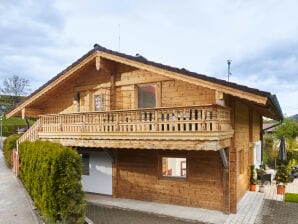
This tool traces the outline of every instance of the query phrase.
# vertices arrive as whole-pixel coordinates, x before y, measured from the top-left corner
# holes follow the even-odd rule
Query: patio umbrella
[[[283,161],[287,161],[287,156],[285,142],[285,138],[286,137],[282,136],[280,142],[279,151],[278,160]]]

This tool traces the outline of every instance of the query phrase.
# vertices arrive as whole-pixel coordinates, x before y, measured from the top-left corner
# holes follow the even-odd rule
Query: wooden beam
[[[22,118],[22,119],[31,118],[38,118],[38,116],[43,114],[43,111],[41,109],[35,108],[22,108],[21,112]]]
[[[56,78],[46,86],[35,94],[22,103],[17,107],[15,108],[6,115],[7,118],[13,117],[14,115],[19,113],[19,111],[23,108],[27,106],[36,100],[47,92],[53,88],[59,83],[66,79],[74,73],[83,67],[91,61],[95,59],[94,58],[96,55],[96,53],[92,53],[94,54],[91,54],[75,66],[71,67],[60,76],[57,78]]]
[[[96,70],[99,71],[101,66],[101,58],[98,56],[95,57]]]
[[[21,112],[22,116],[22,119],[25,119],[26,115],[26,109],[24,108],[22,108]]]

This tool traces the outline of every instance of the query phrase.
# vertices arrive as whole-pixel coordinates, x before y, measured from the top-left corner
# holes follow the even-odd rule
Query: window
[[[97,111],[104,111],[106,110],[106,106],[105,97],[104,95],[95,95],[94,98],[94,110]]]
[[[82,164],[83,162],[82,171],[82,175],[89,175],[89,164],[90,160],[89,155],[88,153],[84,153],[80,156],[82,156]]]
[[[186,158],[170,157],[162,157],[162,176],[165,177],[171,177],[182,178],[186,178],[187,172],[187,163]]]
[[[144,85],[138,86],[138,108],[155,108],[156,106],[156,86],[153,84],[149,84],[151,85]]]

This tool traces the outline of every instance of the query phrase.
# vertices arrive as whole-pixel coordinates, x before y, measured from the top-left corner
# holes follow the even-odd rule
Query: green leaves
[[[16,135],[12,135],[6,138],[3,145],[3,150],[6,163],[9,168],[11,168],[12,164],[11,163],[11,153],[14,148],[16,148],[16,143],[17,139],[21,136],[19,135],[14,134]]]
[[[277,185],[278,184],[287,184],[289,179],[289,173],[288,169],[286,165],[281,163],[281,164],[278,165],[276,175],[275,177]]]
[[[20,176],[29,193],[33,199],[35,204],[46,219],[51,222],[74,223],[83,223],[85,208],[84,195],[81,184],[81,167],[82,165],[81,158],[77,152],[69,147],[65,147],[57,143],[53,143],[48,141],[38,141],[34,142],[23,142],[19,147],[21,163]]]
[[[285,136],[287,140],[288,139],[295,139],[296,136],[298,136],[298,124],[294,121],[290,119],[286,118],[282,124],[276,128],[275,135],[279,140],[282,136]]]

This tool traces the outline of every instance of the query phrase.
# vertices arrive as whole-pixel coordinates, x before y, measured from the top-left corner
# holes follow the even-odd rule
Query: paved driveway
[[[88,203],[87,210],[87,217],[91,219],[95,224],[207,224],[203,222],[198,222],[179,219],[174,218],[170,217],[147,213],[133,210],[124,209],[120,208],[94,204],[92,203]]]
[[[262,209],[259,212],[256,219],[255,224],[297,224],[298,222],[298,203],[294,203],[279,201],[265,199],[264,202]]]

